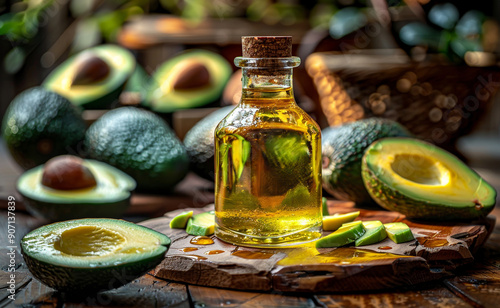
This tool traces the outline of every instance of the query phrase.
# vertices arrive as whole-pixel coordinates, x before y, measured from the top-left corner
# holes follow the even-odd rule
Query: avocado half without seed
[[[44,165],[26,171],[19,179],[17,183],[17,189],[23,197],[24,203],[29,211],[34,215],[52,221],[58,221],[70,219],[89,217],[105,217],[118,218],[122,216],[130,204],[131,191],[135,189],[136,183],[132,178],[123,172],[107,164],[92,160],[83,160],[75,156],[65,155],[53,158]]]
[[[153,75],[148,97],[146,100],[145,105],[155,112],[168,113],[177,110],[203,106],[213,102],[219,99],[228,80],[229,80],[232,70],[228,62],[221,56],[213,52],[202,50],[190,50],[172,58],[160,66]]]
[[[129,51],[118,46],[112,45],[101,45],[83,51],[71,57],[54,70],[44,81],[44,87],[56,92],[70,100],[73,104],[88,109],[105,109],[110,107],[118,98],[125,84],[134,71],[136,64],[135,58]]]
[[[494,208],[496,196],[495,189],[470,168],[452,154],[436,146],[419,140],[407,138],[385,138],[374,143],[367,149],[362,161],[362,175],[367,189],[373,199],[381,206],[386,209],[400,212],[410,218],[429,220],[467,220],[485,217]]]
[[[166,235],[147,228],[123,220],[107,219],[80,219],[46,225],[27,234],[21,241],[21,250],[26,263],[32,275],[46,285],[62,292],[84,293],[103,291],[119,287],[141,276],[161,262],[170,245],[171,241]]]

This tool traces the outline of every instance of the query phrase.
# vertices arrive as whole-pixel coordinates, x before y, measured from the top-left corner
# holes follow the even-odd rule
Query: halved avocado
[[[494,208],[496,196],[495,189],[470,168],[452,154],[432,144],[415,139],[407,138],[385,138],[374,143],[367,149],[363,158],[362,173],[365,185],[372,198],[383,208],[405,214],[408,218],[417,218],[429,220],[464,220],[484,217]]]
[[[162,64],[153,75],[151,86],[146,104],[151,110],[158,112],[166,113],[181,109],[186,109],[206,105],[219,99],[226,84],[229,79],[232,72],[231,67],[227,61],[221,56],[215,53],[204,50],[190,50],[178,55]]]
[[[17,189],[23,197],[24,203],[29,211],[35,216],[44,218],[53,221],[58,221],[78,218],[95,217],[106,217],[117,218],[121,217],[130,204],[131,191],[135,189],[136,183],[130,176],[114,167],[104,163],[93,160],[84,160],[83,165],[89,169],[95,177],[96,185],[88,188],[68,190],[54,189],[41,184],[44,170],[44,166],[39,166],[29,170],[22,174],[17,183]]]
[[[156,231],[122,220],[108,219],[79,219],[46,225],[29,233],[21,240],[21,252],[32,275],[46,285],[59,291],[75,293],[82,293],[102,291],[119,287],[141,276],[161,262],[171,243],[170,239],[165,235]]]
[[[134,71],[137,62],[130,51],[115,45],[101,45],[83,51],[71,57],[55,69],[45,80],[43,86],[65,97],[75,105],[88,109],[103,109],[110,108],[117,100],[125,84]],[[90,78],[76,78],[82,75],[82,71]],[[106,65],[108,66],[108,73],[101,67]],[[99,59],[94,61],[88,61],[88,58]],[[98,68],[87,68],[92,65]],[[76,79],[81,81],[76,83]]]

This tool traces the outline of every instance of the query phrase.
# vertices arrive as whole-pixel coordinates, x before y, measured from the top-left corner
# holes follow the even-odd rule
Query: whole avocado
[[[411,133],[399,123],[391,120],[379,118],[369,118],[339,126],[325,128],[322,133],[322,153],[323,161],[322,176],[323,188],[337,199],[353,201],[357,203],[371,203],[373,202],[364,185],[361,172],[361,164],[363,155],[366,149],[374,142],[379,139],[387,137],[412,137]]]
[[[198,122],[189,130],[184,139],[184,143],[191,163],[191,167],[194,172],[205,179],[214,180],[214,153],[215,149],[214,144],[214,131],[218,124],[235,106],[227,106],[211,113]]]
[[[2,135],[13,158],[23,169],[29,169],[44,163],[53,157],[75,151],[77,146],[84,138],[86,126],[79,109],[71,104],[66,98],[40,87],[36,87],[24,91],[14,98],[7,110],[2,123]]]
[[[160,117],[151,112],[133,107],[123,107],[109,111],[89,127],[85,137],[85,146],[90,157],[107,163],[114,166],[128,174],[136,180],[138,189],[145,191],[162,191],[169,190],[185,177],[188,171],[189,161],[185,148],[173,131]]]

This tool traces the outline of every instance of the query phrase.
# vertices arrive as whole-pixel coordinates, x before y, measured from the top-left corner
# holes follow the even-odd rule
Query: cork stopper
[[[242,56],[245,58],[267,58],[292,57],[292,36],[242,36]]]

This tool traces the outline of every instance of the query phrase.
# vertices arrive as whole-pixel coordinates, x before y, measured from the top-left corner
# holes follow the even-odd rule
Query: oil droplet
[[[224,253],[226,251],[222,250],[213,250],[205,252],[206,255],[211,255]]]
[[[184,252],[189,252],[198,250],[198,248],[194,247],[184,247],[186,248],[179,249],[179,251]]]
[[[194,255],[183,255],[181,256],[186,257],[196,260],[207,260],[207,258],[202,256]]]
[[[258,251],[238,250],[230,254],[241,258],[248,259],[268,259],[270,258],[275,254],[271,252],[259,251]]]
[[[200,245],[209,245],[214,244],[214,242],[212,238],[205,236],[197,236],[193,238],[190,241],[191,244]]]
[[[393,248],[390,246],[380,246],[382,247],[378,247],[378,249],[383,250],[389,250]]]
[[[423,237],[419,237],[421,238],[417,238],[417,239],[419,243],[420,244],[426,247],[432,248],[436,247],[440,247],[448,245],[448,241],[445,239],[431,239]]]

